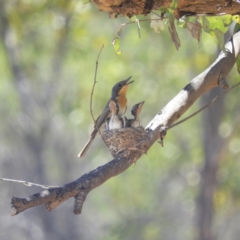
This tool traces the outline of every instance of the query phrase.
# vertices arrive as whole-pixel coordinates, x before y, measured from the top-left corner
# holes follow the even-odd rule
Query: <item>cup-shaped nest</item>
[[[137,151],[141,154],[146,153],[147,150],[149,145],[149,138],[146,132],[143,127],[139,127],[135,128],[124,128],[104,131],[102,134],[102,137],[106,144],[111,154],[115,157],[122,155],[126,156],[130,156],[133,151]]]

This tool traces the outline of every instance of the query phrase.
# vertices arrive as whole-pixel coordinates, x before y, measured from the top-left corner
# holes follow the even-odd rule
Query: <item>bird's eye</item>
[[[119,87],[123,86],[121,85],[123,84],[118,84]]]

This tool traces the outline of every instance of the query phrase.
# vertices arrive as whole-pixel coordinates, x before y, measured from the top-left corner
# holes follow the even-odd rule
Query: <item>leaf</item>
[[[156,14],[152,14],[154,15],[151,15],[151,20],[150,27],[153,28],[156,33],[160,33],[160,31],[163,31],[165,27],[164,23]]]
[[[141,38],[141,30],[140,23],[138,18],[135,19],[137,20],[135,20],[137,24],[138,28],[138,33],[140,40]]]
[[[178,4],[178,0],[173,0],[170,6],[170,9],[175,10],[177,8]]]
[[[114,48],[115,52],[117,55],[121,55],[120,46],[121,39],[120,34],[121,36],[122,29],[120,29],[117,33],[112,41],[112,44]]]
[[[168,29],[171,36],[172,40],[174,43],[177,50],[179,49],[181,45],[180,40],[177,33],[174,22],[174,17],[173,15],[169,15],[169,18]]]
[[[215,36],[217,39],[220,49],[221,49],[225,50],[223,49],[224,45],[224,33],[220,30],[217,28],[215,28],[214,31]]]
[[[206,16],[205,14],[202,18],[202,26],[204,31],[208,33],[210,32],[210,25],[209,21]]]
[[[212,35],[213,36],[215,35],[214,30],[214,29],[218,29],[223,33],[225,33],[228,29],[229,25],[232,23],[233,19],[231,15],[218,16],[214,16],[208,17],[205,15],[202,18],[202,22],[203,30],[208,33]]]
[[[227,27],[233,22],[233,18],[232,15],[228,14],[221,16],[221,18],[225,27]]]
[[[190,20],[186,22],[188,23],[186,24],[187,28],[190,32],[193,38],[197,39],[198,43],[200,42],[201,33],[202,31],[202,27],[196,16],[195,18],[188,19]]]
[[[225,51],[224,46],[224,34],[228,29],[229,25],[231,24],[234,19],[231,15],[228,14],[228,15],[209,17],[208,18],[205,14],[202,18],[202,26],[204,31],[208,33],[212,36],[216,37],[218,44],[223,51]]]
[[[234,15],[233,17],[232,15],[232,20],[235,21],[237,21],[235,22],[240,24],[240,15]]]
[[[130,19],[131,22],[135,22],[137,18],[135,14],[134,17],[133,15]]]

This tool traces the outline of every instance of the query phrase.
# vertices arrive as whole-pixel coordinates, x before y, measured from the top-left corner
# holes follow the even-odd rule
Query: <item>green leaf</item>
[[[213,36],[215,35],[214,30],[214,29],[218,29],[223,33],[225,33],[228,29],[229,25],[231,24],[233,20],[231,15],[217,16],[215,16],[207,17],[205,14],[202,18],[202,22],[203,30],[208,33],[212,35]]]
[[[131,17],[130,20],[131,22],[135,22],[137,18],[135,15]]]
[[[140,40],[141,38],[141,29],[139,19],[135,18],[137,19],[135,20],[137,24],[138,29],[138,33]]]
[[[215,36],[217,39],[220,49],[223,49],[224,45],[224,33],[220,30],[217,28],[215,28],[213,32],[214,32]]]
[[[229,14],[221,16],[221,18],[225,27],[227,27],[233,22],[233,18],[232,15]]]
[[[238,15],[234,15],[233,17],[232,15],[232,20],[235,21],[240,24],[240,16]]]
[[[178,0],[173,0],[170,6],[170,10],[171,9],[173,10],[177,8],[178,4]]]
[[[117,55],[121,55],[120,45],[121,39],[120,35],[121,35],[122,30],[119,30],[119,31],[116,35],[112,41],[112,44],[114,48],[115,52]]]
[[[210,32],[210,25],[209,21],[206,16],[205,14],[202,18],[202,26],[204,31],[208,33]]]
[[[223,46],[224,48],[224,34],[228,29],[229,25],[233,22],[234,18],[230,15],[216,16],[206,17],[208,16],[204,15],[201,20],[202,20],[202,26],[204,31],[208,33],[212,36],[216,37],[217,40],[220,47],[224,51]]]
[[[236,22],[234,29],[234,33],[238,32],[240,29],[240,24]]]

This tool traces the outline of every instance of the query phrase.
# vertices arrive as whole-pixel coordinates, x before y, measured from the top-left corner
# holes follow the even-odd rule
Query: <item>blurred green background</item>
[[[177,28],[182,46],[177,52],[167,29],[157,35],[150,26],[150,21],[141,22],[141,40],[139,38],[136,24],[130,24],[123,28],[121,47],[122,55],[116,55],[111,42],[120,25],[129,21],[125,16],[110,20],[107,13],[100,12],[93,4],[83,5],[81,1],[12,0],[8,1],[0,0],[0,76],[0,176],[10,178],[51,185],[62,185],[71,181],[113,159],[99,136],[84,159],[76,158],[92,131],[92,121],[89,108],[96,61],[100,48],[104,43],[104,48],[100,57],[96,86],[93,101],[93,111],[96,118],[109,98],[112,86],[117,82],[131,76],[135,81],[128,90],[129,109],[135,103],[146,100],[141,117],[144,127],[155,115],[172,98],[194,77],[203,71],[216,58],[218,50],[215,39],[204,33],[200,45],[191,36],[187,30]],[[168,132],[163,149],[159,144],[155,144],[136,164],[120,175],[111,179],[90,193],[84,204],[82,214],[77,216],[73,214],[73,199],[67,200],[50,214],[43,206],[35,207],[14,217],[10,217],[10,205],[11,197],[25,197],[43,190],[36,187],[27,187],[17,183],[1,182],[0,221],[0,240],[26,239],[53,240],[77,239],[118,240],[122,239],[153,240],[186,240],[239,239],[240,203],[240,168],[239,155],[240,149],[239,130],[240,108],[237,88],[232,92],[202,113]],[[205,95],[185,115],[191,114],[223,90],[217,89]],[[235,66],[228,78],[230,85],[236,83],[239,78]]]

